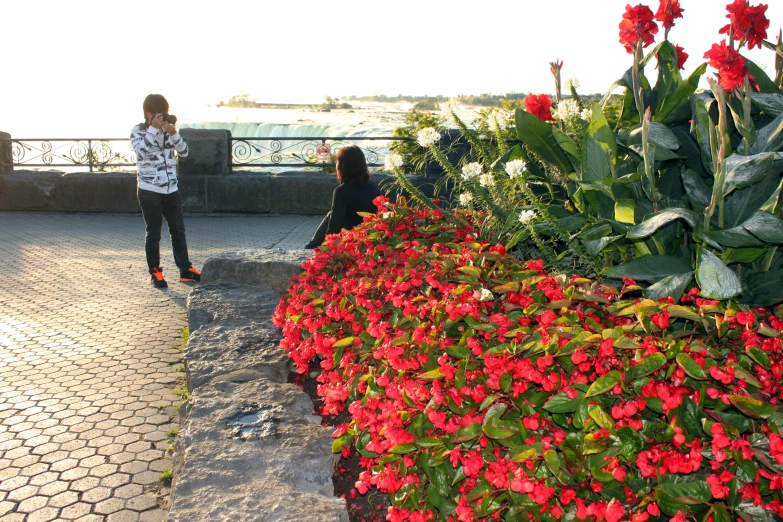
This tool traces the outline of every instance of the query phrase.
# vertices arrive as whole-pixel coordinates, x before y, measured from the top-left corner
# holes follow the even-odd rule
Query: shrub
[[[364,468],[355,487],[363,494],[373,487],[390,495],[389,520],[608,520],[765,520],[783,516],[783,452],[780,378],[783,374],[780,334],[783,321],[766,311],[698,297],[698,290],[689,291],[678,305],[670,298],[656,301],[637,297],[641,289],[628,278],[619,290],[579,277],[553,276],[544,271],[542,261],[520,261],[500,246],[478,240],[475,225],[483,216],[463,210],[451,216],[440,210],[390,206],[380,197],[378,215],[340,236],[331,236],[302,269],[277,308],[273,320],[285,333],[281,344],[303,374],[312,360],[321,360],[318,393],[323,398],[325,415],[348,408],[352,421],[336,428],[333,450],[346,456],[358,450]]]

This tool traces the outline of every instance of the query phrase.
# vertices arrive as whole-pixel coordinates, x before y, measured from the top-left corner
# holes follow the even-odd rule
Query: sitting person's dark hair
[[[370,178],[369,171],[364,154],[360,148],[354,145],[341,148],[336,155],[337,173],[337,178],[339,182],[344,183],[356,182],[358,186],[364,186],[369,182]]]
[[[359,147],[351,145],[340,149],[336,156],[336,163],[337,179],[341,184],[334,190],[331,210],[322,221],[312,239],[305,248],[310,249],[316,248],[322,244],[327,234],[337,234],[343,229],[349,230],[363,221],[362,217],[356,213],[360,212],[375,213],[377,209],[372,201],[381,194],[376,184],[371,180],[365,156]]]

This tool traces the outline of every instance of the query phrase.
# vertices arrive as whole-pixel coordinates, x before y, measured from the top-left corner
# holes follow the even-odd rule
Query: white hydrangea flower
[[[490,172],[485,174],[481,174],[479,177],[479,182],[481,186],[485,187],[489,187],[493,185],[494,185],[495,181],[493,176]]]
[[[580,112],[579,107],[576,101],[572,99],[565,99],[560,102],[556,108],[552,110],[552,114],[555,119],[563,121],[567,121],[579,116]]]
[[[510,178],[520,177],[526,169],[526,162],[523,160],[514,160],[506,163],[505,165],[505,169],[508,174]]]
[[[586,120],[584,121],[590,122],[592,119],[593,113],[591,109],[587,108],[586,108],[581,111],[580,115],[581,119]]]
[[[494,110],[489,114],[488,121],[488,125],[491,131],[495,132],[499,129],[505,129],[508,124],[510,118],[508,113],[504,111],[498,110]]]
[[[481,176],[483,172],[483,168],[481,164],[477,162],[467,164],[462,167],[462,175],[463,179],[468,180],[477,176]]]
[[[462,206],[466,206],[472,202],[473,198],[472,194],[467,192],[459,194],[459,201]]]
[[[431,127],[427,127],[422,129],[418,131],[418,142],[420,146],[424,147],[428,147],[438,142],[441,136],[439,131],[436,129]]]
[[[520,213],[519,218],[520,223],[524,224],[528,224],[527,223],[536,216],[535,212],[531,210],[525,210]]]
[[[566,80],[566,85],[569,90],[572,88],[577,90],[580,86],[579,80],[574,76],[571,77]]]
[[[386,156],[385,160],[384,169],[387,172],[392,172],[396,169],[402,167],[404,161],[402,156],[399,153],[393,152]]]
[[[452,126],[456,125],[454,115],[457,108],[457,104],[456,100],[452,98],[444,102],[440,105],[441,113],[442,118],[444,119],[446,123]]]

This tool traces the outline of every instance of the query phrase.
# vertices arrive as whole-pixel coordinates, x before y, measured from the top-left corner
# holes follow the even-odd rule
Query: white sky
[[[627,0],[406,0],[370,1],[340,0],[318,1],[304,0],[206,1],[202,0],[88,1],[0,0],[0,47],[5,51],[0,84],[0,130],[5,116],[12,121],[21,114],[37,114],[58,120],[88,117],[132,106],[137,113],[146,93],[160,92],[180,108],[186,104],[216,103],[242,90],[259,99],[320,101],[324,95],[405,94],[464,94],[554,91],[548,62],[558,58],[564,61],[563,78],[578,77],[582,93],[603,92],[630,64],[630,57],[618,42],[618,26]],[[725,0],[680,0],[686,14],[670,33],[670,40],[685,47],[690,56],[685,68],[688,73],[700,63],[704,52],[723,37],[717,31],[726,23]],[[783,0],[768,0],[771,25],[768,37],[772,41],[783,22]],[[770,50],[743,52],[757,63],[766,64],[769,76],[774,75],[774,55]],[[654,12],[659,1],[646,0]]]

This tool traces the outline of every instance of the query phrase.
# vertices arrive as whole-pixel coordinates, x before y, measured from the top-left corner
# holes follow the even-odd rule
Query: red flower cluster
[[[682,18],[684,10],[679,6],[679,0],[660,0],[660,5],[658,10],[655,15],[655,19],[660,22],[665,29],[669,29],[674,26],[674,20],[677,18]]]
[[[551,113],[552,101],[549,95],[545,94],[538,95],[530,94],[524,98],[525,110],[530,113],[536,116],[543,121],[555,121]]]
[[[627,5],[622,21],[619,25],[620,31],[620,43],[624,45],[628,53],[634,54],[638,42],[642,42],[644,48],[654,42],[654,36],[658,31],[658,27],[654,20],[653,12],[646,5],[640,4],[634,7]]]
[[[743,87],[745,78],[748,74],[747,64],[745,58],[739,54],[739,52],[727,45],[725,39],[719,44],[713,44],[710,50],[704,54],[704,58],[709,59],[709,65],[717,70],[720,84],[727,91],[732,91]]]
[[[730,19],[730,24],[723,27],[719,32],[728,35],[735,40],[740,42],[740,48],[743,43],[747,43],[749,49],[756,47],[761,48],[763,40],[767,38],[767,33],[770,23],[765,15],[768,5],[764,4],[760,4],[757,6],[750,6],[746,0],[735,0],[732,4],[728,4],[726,8],[729,13],[726,17]]]
[[[347,456],[358,450],[363,468],[355,488],[360,495],[374,488],[389,494],[392,505],[386,520],[463,522],[503,520],[642,522],[664,516],[678,521],[708,520],[710,509],[750,518],[763,509],[783,517],[783,443],[778,426],[783,426],[783,413],[775,411],[783,397],[783,342],[771,325],[783,324],[763,310],[741,311],[706,300],[697,307],[629,298],[623,292],[582,279],[546,274],[540,261],[523,262],[480,239],[472,223],[481,223],[482,216],[459,212],[457,223],[443,212],[388,205],[378,199],[379,215],[340,236],[331,236],[305,265],[274,313],[274,322],[284,330],[282,344],[303,374],[315,358],[320,360],[319,390],[326,415],[348,409],[351,421],[336,428],[333,450]]]
[[[676,54],[677,52],[678,65],[678,69],[683,70],[684,68],[684,64],[688,58],[689,54],[684,52],[684,48],[680,46],[675,44]]]

